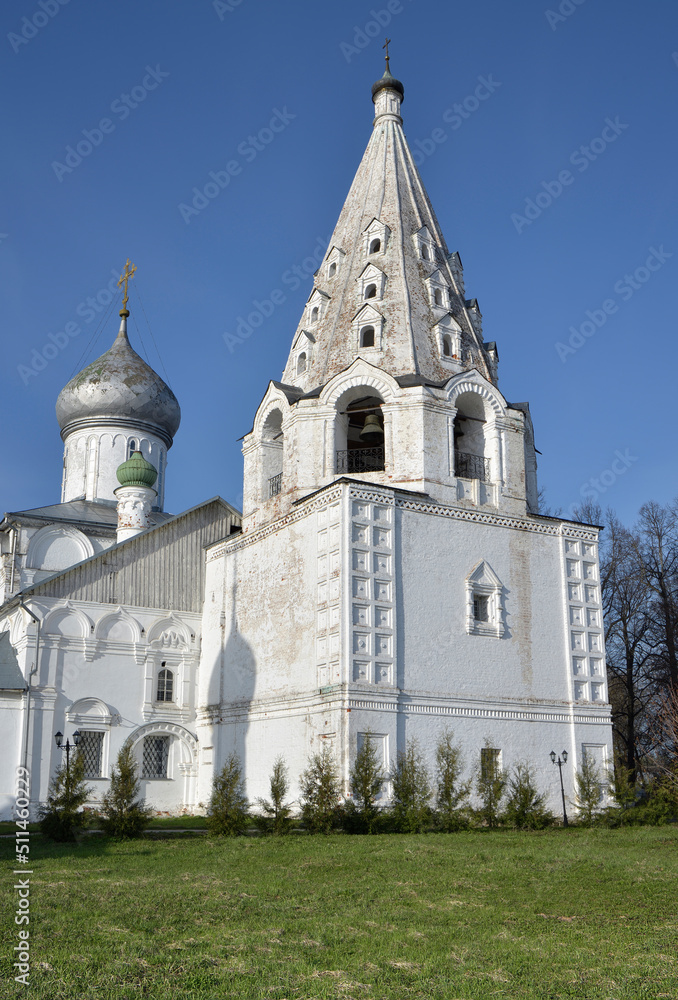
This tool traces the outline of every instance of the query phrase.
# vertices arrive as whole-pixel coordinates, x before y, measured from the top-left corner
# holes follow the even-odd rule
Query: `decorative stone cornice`
[[[598,528],[555,519],[550,523],[535,518],[534,520],[440,504],[433,501],[419,500],[399,495],[396,487],[375,487],[344,481],[337,486],[333,484],[313,494],[308,501],[298,500],[296,509],[279,519],[248,534],[237,535],[234,539],[219,543],[207,551],[207,563],[221,558],[225,554],[241,550],[295,523],[317,510],[322,509],[341,497],[344,487],[348,488],[350,497],[394,505],[398,508],[468,522],[484,524],[556,537],[560,536],[595,542],[598,538]]]

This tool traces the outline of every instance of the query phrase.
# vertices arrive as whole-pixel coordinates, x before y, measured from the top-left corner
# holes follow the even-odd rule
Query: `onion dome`
[[[404,98],[404,87],[402,83],[393,76],[390,71],[390,58],[387,53],[386,58],[386,68],[383,76],[372,85],[372,98],[374,103],[377,94],[384,89],[392,89],[399,93],[402,101]]]
[[[75,429],[91,426],[120,425],[153,433],[169,447],[180,423],[181,413],[179,404],[173,392],[160,377],[132,348],[127,337],[126,320],[129,313],[123,309],[119,332],[111,348],[72,379],[61,392],[57,400],[56,411],[62,438]]]
[[[157,479],[158,473],[156,468],[144,458],[141,452],[135,451],[127,461],[123,463],[117,468],[116,475],[121,486],[145,487],[152,488]]]

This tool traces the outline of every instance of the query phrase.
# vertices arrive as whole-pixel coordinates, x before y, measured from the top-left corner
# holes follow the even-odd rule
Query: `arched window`
[[[472,392],[461,393],[456,402],[457,408],[454,425],[455,476],[469,480],[479,480],[486,483],[491,481],[490,461],[486,454],[486,416],[481,396]]]
[[[333,262],[329,264],[328,277],[333,277],[336,273],[337,266],[336,263],[337,262]]]
[[[382,399],[376,396],[369,395],[356,398],[345,406],[339,405],[340,420],[338,426],[341,430],[337,437],[336,472],[340,474],[350,474],[377,471],[383,471],[385,467],[384,432],[384,421],[382,411]]]
[[[379,252],[381,249],[381,240],[378,238],[376,238],[371,241],[369,248],[369,253],[372,254]]]
[[[157,702],[173,702],[173,688],[174,676],[172,671],[165,668],[165,662],[163,660],[162,667],[164,668],[159,671],[156,697]]]
[[[439,306],[443,306],[443,294],[441,288],[436,288],[434,292],[434,299],[435,305]]]
[[[297,363],[297,375],[301,375],[306,371],[307,363],[307,356],[305,352],[303,352],[298,356]]]
[[[276,408],[269,413],[264,423],[261,445],[262,449],[262,471],[263,475],[262,490],[262,499],[267,500],[281,493],[282,489],[283,456],[284,448],[284,437],[282,425],[282,412]]]
[[[319,314],[319,310],[317,306],[314,306],[311,312],[311,322],[313,323],[317,322]]]
[[[443,356],[448,357],[452,357],[452,343],[450,335],[444,335],[442,342],[442,350]]]
[[[128,441],[127,459],[131,458],[133,453],[139,451],[138,442],[133,438]]]
[[[422,258],[425,260],[429,260],[429,249],[427,245],[423,243],[421,248]]]
[[[364,294],[365,299],[376,297],[377,291],[376,284],[372,283],[366,287],[365,292],[365,296]]]
[[[361,329],[360,334],[360,347],[363,348],[375,347],[375,330],[373,326],[366,326]]]

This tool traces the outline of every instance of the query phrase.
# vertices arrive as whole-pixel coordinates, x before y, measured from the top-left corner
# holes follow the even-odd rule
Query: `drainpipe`
[[[31,685],[31,679],[37,673],[39,665],[40,632],[41,626],[41,621],[24,603],[23,597],[19,596],[19,603],[23,610],[25,610],[37,624],[37,633],[35,657],[35,663],[29,674],[27,681],[28,685],[26,705],[26,715],[23,758],[23,766],[27,769],[29,727],[30,719]]]

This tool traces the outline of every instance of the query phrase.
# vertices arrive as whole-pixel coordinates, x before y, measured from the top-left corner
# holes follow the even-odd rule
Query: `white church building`
[[[209,799],[213,775],[233,750],[241,756],[249,799],[265,796],[274,759],[284,754],[292,781],[291,799],[310,755],[330,743],[348,796],[350,765],[365,732],[374,734],[386,770],[413,737],[432,766],[437,738],[449,728],[462,747],[469,776],[489,748],[505,768],[528,760],[556,812],[561,788],[548,752],[567,750],[566,793],[573,800],[573,774],[586,752],[607,768],[612,750],[597,547],[598,528],[539,514],[533,432],[528,404],[508,402],[499,388],[496,343],[484,341],[478,300],[466,298],[460,255],[449,252],[402,129],[403,85],[390,74],[373,85],[374,128],[295,333],[282,379],[270,382],[244,442],[243,514],[217,496],[175,517],[163,511],[167,454],[181,421],[178,400],[128,343],[126,297],[113,347],[66,385],[56,404],[65,455],[61,503],[7,514],[0,524],[0,712],[7,745],[0,788],[0,816],[12,816],[15,767],[24,764],[31,772],[31,804],[37,807],[62,756],[54,735],[79,733],[94,804],[103,796],[119,748],[130,737],[136,746],[145,798],[156,811],[199,812]]]

